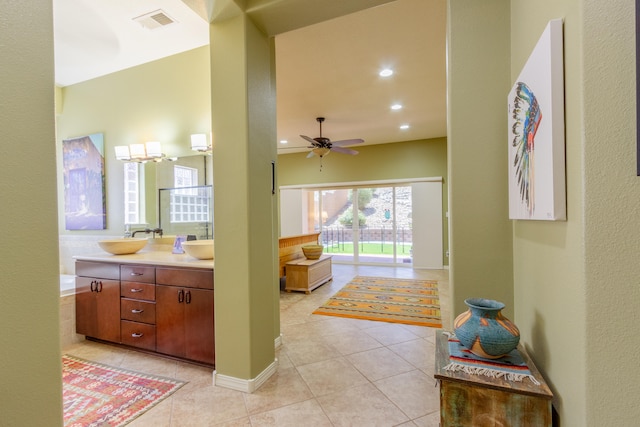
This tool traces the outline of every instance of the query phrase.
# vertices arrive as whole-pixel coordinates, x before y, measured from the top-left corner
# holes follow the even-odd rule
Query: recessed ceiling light
[[[280,143],[282,144],[286,144],[289,142],[286,140],[281,140]]]
[[[410,126],[408,124],[404,124],[400,126],[400,129],[404,130],[409,129]]]
[[[402,108],[402,105],[400,104],[393,104],[392,106],[391,104],[391,109],[394,110],[398,110]]]
[[[385,68],[379,72],[379,75],[382,77],[388,77],[392,75],[393,74],[393,70],[388,68]]]

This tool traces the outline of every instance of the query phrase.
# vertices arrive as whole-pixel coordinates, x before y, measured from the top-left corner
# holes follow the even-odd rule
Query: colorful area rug
[[[312,313],[316,314],[414,325],[434,327],[442,327],[437,285],[437,281],[357,276],[320,307]]]
[[[124,426],[183,386],[186,382],[156,376],[133,372],[85,360],[68,355],[63,355],[62,360],[64,426],[71,427]]]
[[[521,381],[525,378],[529,378],[535,385],[540,385],[539,381],[535,379],[519,352],[515,349],[505,356],[498,359],[485,359],[477,356],[461,344],[459,340],[454,336],[450,336],[448,340],[450,363],[444,369],[450,371],[459,371],[475,375],[482,375],[494,378],[503,378],[510,381]]]

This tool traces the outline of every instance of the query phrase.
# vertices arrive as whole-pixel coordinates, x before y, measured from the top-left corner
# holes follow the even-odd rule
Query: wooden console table
[[[537,385],[527,378],[520,381],[510,381],[500,378],[493,378],[482,375],[474,375],[461,372],[447,371],[443,368],[449,364],[449,356],[448,337],[440,331],[437,332],[435,378],[440,382],[440,427],[459,426],[510,426],[514,427],[535,426],[552,426],[551,400],[553,395],[539,372],[522,346],[517,348],[532,374],[541,385]]]
[[[304,291],[307,295],[314,289],[331,280],[332,278],[331,256],[322,255],[318,260],[310,260],[305,258],[299,259],[286,263],[285,268],[286,280],[285,291],[289,292],[294,291]]]

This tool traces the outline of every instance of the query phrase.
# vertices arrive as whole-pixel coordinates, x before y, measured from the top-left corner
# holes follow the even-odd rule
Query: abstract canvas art
[[[104,141],[103,134],[98,133],[85,136],[63,140],[63,165],[65,230],[97,230],[106,228],[105,176],[104,171]]]
[[[509,207],[509,219],[544,220],[566,220],[565,165],[564,118],[563,49],[562,20],[558,19],[549,22],[508,95]]]

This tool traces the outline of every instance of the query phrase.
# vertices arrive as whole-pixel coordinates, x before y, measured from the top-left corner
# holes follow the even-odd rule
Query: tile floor
[[[448,270],[415,270],[408,268],[342,265],[333,264],[334,280],[316,289],[310,294],[281,292],[281,318],[282,346],[275,352],[280,364],[277,371],[256,393],[248,394],[212,385],[212,373],[210,369],[87,341],[66,347],[64,353],[132,370],[190,381],[174,394],[132,422],[130,427],[278,426],[339,426],[362,427],[383,426],[423,427],[439,425],[439,395],[434,378],[434,329],[423,327],[314,315],[310,313],[356,275],[428,279],[438,280],[441,302],[448,298]],[[443,311],[443,319],[446,323],[450,314]]]

